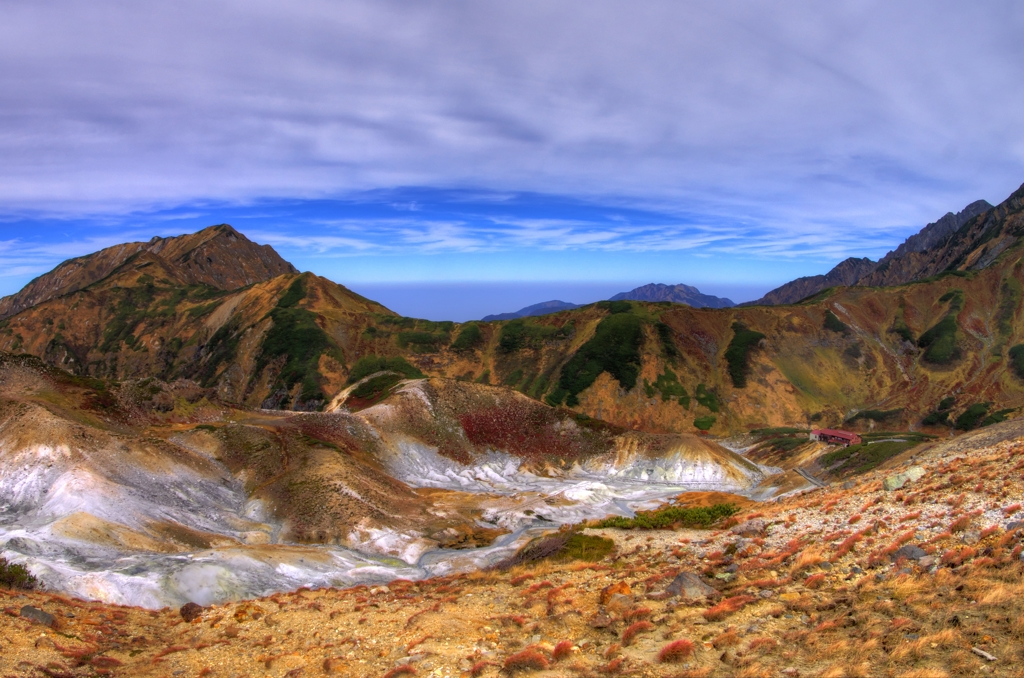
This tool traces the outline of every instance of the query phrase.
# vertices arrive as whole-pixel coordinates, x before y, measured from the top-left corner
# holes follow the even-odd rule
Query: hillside
[[[496,314],[485,316],[482,321],[487,322],[492,321],[511,320],[519,318],[545,315],[551,313],[578,308],[579,305],[558,300],[551,300],[553,301],[542,302],[525,307],[515,312]]]
[[[553,557],[529,559],[505,569],[348,588],[308,588],[253,600],[158,611],[85,602],[49,593],[0,591],[0,603],[6,610],[0,670],[38,676],[323,675],[393,678],[406,675],[532,676],[605,675],[708,678],[735,676],[906,676],[938,678],[961,675],[1019,676],[1021,509],[1021,427],[1015,422],[935,447],[914,461],[924,475],[893,492],[882,489],[882,479],[905,465],[869,474],[848,485],[828,487],[757,507],[726,495],[682,494],[675,507],[692,509],[712,502],[739,501],[739,513],[709,530],[676,527],[648,530],[585,526],[544,541]],[[564,549],[568,533],[595,552]]]

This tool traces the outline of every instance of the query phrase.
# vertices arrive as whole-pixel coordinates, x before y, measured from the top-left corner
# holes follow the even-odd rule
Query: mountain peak
[[[651,302],[666,301],[685,304],[697,308],[728,308],[736,305],[731,300],[701,293],[697,287],[683,284],[669,285],[658,283],[652,283],[634,289],[628,292],[620,293],[610,298],[611,301],[626,300],[647,301]]]
[[[130,259],[144,252],[159,257],[186,282],[193,284],[207,284],[220,289],[229,290],[253,284],[282,274],[299,272],[271,247],[254,243],[227,223],[208,227],[194,233],[171,237],[154,237],[145,242],[135,242],[116,245],[91,254],[66,260],[49,272],[33,280],[17,293],[0,299],[0,320],[53,298],[82,289],[108,276]]]

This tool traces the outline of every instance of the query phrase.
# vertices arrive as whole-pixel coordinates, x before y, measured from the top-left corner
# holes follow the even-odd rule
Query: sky
[[[332,0],[143,3],[94,0],[88,3],[0,0],[0,293],[8,295],[65,259],[129,240],[184,233],[228,222],[257,242],[270,244],[296,266],[335,280],[408,316],[463,320],[555,298],[582,304],[650,282],[694,284],[704,292],[745,302],[797,276],[823,273],[847,256],[880,257],[922,226],[981,197],[998,204],[1024,181],[1024,40],[1024,5],[1018,2],[844,2],[535,0],[411,2]]]

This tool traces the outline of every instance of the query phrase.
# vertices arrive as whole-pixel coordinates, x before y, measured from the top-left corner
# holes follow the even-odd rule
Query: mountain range
[[[943,249],[960,229],[975,217],[992,209],[992,205],[982,199],[972,203],[957,213],[948,213],[938,220],[925,226],[921,231],[905,240],[895,251],[891,251],[877,262],[867,258],[849,258],[841,262],[826,274],[798,278],[767,293],[761,298],[744,305],[767,305],[792,304],[830,287],[859,285],[870,286],[897,285],[914,281],[940,272],[949,266],[954,266],[958,263],[947,257],[933,257],[930,253]],[[989,250],[989,256],[998,256],[998,252],[992,255],[993,250]]]

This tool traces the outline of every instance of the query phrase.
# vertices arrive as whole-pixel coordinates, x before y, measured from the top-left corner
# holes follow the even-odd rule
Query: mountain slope
[[[494,321],[511,320],[524,317],[540,316],[565,310],[569,310],[579,308],[579,305],[558,300],[552,300],[531,305],[514,312],[489,315],[481,319],[485,322]]]
[[[617,294],[610,298],[611,301],[624,300],[630,300],[654,302],[667,302],[687,304],[696,308],[727,308],[735,305],[731,300],[701,293],[696,287],[683,284],[669,285],[657,283],[653,283],[639,287],[627,292]]]
[[[228,225],[208,227],[196,233],[170,238],[154,238],[147,242],[128,243],[108,248],[92,254],[67,260],[48,273],[36,278],[18,293],[0,299],[0,319],[14,315],[30,307],[86,287],[107,277],[131,258],[145,252],[160,257],[173,269],[179,281],[185,284],[205,284],[221,290],[230,290],[266,280],[278,275],[297,272],[293,266],[284,260],[269,246],[256,245]]]
[[[873,286],[903,284],[934,274],[923,272],[928,264],[922,263],[936,259],[930,251],[943,247],[950,237],[972,219],[993,207],[986,201],[980,200],[972,203],[958,213],[948,213],[938,220],[925,226],[921,231],[905,240],[895,251],[891,251],[877,262],[864,258],[847,258],[826,274],[799,278],[769,292],[760,299],[743,305],[792,304],[830,287],[861,284]]]

